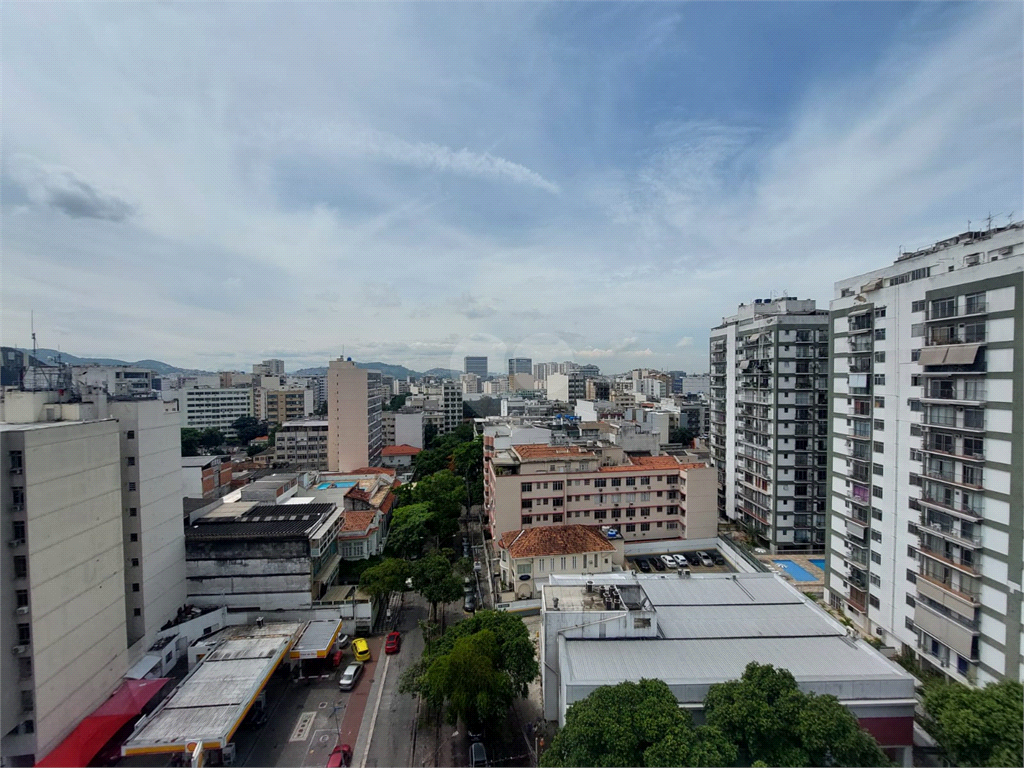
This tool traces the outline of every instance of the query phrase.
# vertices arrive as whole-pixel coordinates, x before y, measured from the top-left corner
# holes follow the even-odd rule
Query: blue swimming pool
[[[341,482],[328,482],[322,483],[317,486],[317,490],[323,490],[332,488],[338,488],[338,489],[351,487],[355,485],[355,482],[351,481],[343,481]]]
[[[809,562],[817,567],[822,570],[826,570],[826,559],[815,559],[809,558]]]
[[[772,561],[782,568],[789,575],[795,580],[801,582],[818,581],[818,578],[813,575],[808,571],[793,561],[786,559]]]

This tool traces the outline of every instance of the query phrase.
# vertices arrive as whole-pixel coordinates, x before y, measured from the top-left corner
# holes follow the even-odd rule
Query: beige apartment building
[[[315,393],[313,389],[302,387],[289,387],[287,388],[258,388],[255,393],[256,417],[273,424],[282,424],[287,421],[302,419],[312,416],[315,408]]]
[[[328,469],[333,472],[380,466],[382,442],[381,421],[381,400],[371,383],[367,371],[359,368],[350,360],[339,359],[329,362],[328,378]]]
[[[575,524],[614,528],[626,542],[686,538],[714,538],[717,534],[717,476],[715,470],[701,463],[686,463],[673,456],[629,456],[618,446],[602,443],[586,445],[517,445],[495,450],[493,438],[484,437],[485,509],[489,518],[492,538],[499,541],[506,532],[540,526]]]
[[[275,461],[282,462],[304,469],[326,470],[328,466],[328,447],[329,421],[325,419],[307,419],[285,422],[275,435]]]

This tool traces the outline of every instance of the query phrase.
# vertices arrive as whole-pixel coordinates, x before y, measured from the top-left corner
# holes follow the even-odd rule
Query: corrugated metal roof
[[[734,579],[728,576],[720,577],[700,577],[681,580],[676,577],[652,578],[639,577],[637,581],[642,587],[655,606],[684,605],[734,605],[804,603],[804,599],[797,591],[790,588],[772,574],[744,574],[742,579]]]
[[[340,620],[327,619],[329,620],[311,620],[302,635],[292,649],[293,655],[297,652],[316,650],[321,651],[327,650],[331,644],[341,624]]]
[[[778,605],[751,605],[744,607],[728,605],[682,606],[663,606],[657,608],[657,624],[662,637],[672,639],[699,639],[722,638],[839,636],[846,633],[818,611],[810,610],[807,605],[794,603]]]
[[[752,661],[789,670],[798,681],[848,680],[853,681],[902,680],[910,675],[861,643],[852,645],[844,636],[797,638],[672,640],[668,639],[635,640],[568,640],[561,666],[565,685],[604,685],[647,678],[660,679],[671,685],[700,685],[740,678],[746,665]]]

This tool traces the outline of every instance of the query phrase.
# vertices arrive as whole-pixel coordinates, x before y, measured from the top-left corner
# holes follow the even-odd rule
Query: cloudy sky
[[[608,373],[639,366],[706,371],[708,329],[742,302],[783,292],[828,302],[835,280],[890,264],[901,247],[921,246],[962,231],[990,214],[1022,219],[1022,5],[1018,3],[685,3],[624,4],[22,3],[2,3],[2,342],[27,346],[32,309],[41,345],[81,355],[160,359],[186,367],[244,368],[265,357],[283,357],[291,370],[344,354],[414,367],[459,366],[465,354],[489,354],[494,371],[508,355],[595,363]]]

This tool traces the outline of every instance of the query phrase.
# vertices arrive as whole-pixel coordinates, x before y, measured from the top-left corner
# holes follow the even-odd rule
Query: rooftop
[[[585,447],[573,445],[563,446],[556,446],[539,444],[513,445],[512,450],[518,455],[521,460],[536,460],[562,458],[597,458],[597,454]]]
[[[519,531],[509,531],[503,534],[500,544],[502,548],[508,549],[510,556],[514,558],[552,556],[586,553],[598,551],[613,551],[614,547],[607,538],[590,526],[578,525],[559,525],[526,529]]]
[[[414,456],[421,452],[422,449],[402,443],[402,445],[386,446],[382,449],[382,456]]]

